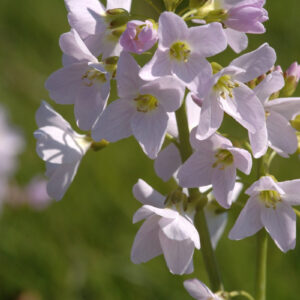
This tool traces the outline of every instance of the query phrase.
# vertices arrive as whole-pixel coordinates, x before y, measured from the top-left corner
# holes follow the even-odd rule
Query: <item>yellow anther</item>
[[[216,160],[212,166],[214,168],[219,167],[220,170],[224,170],[227,166],[232,165],[234,161],[234,158],[232,154],[229,150],[224,149],[219,149],[215,155]]]
[[[137,111],[145,113],[153,110],[157,108],[158,104],[158,100],[153,96],[149,94],[143,94],[145,95],[140,95],[133,100],[137,103],[136,104]]]
[[[220,77],[217,83],[213,87],[215,91],[220,92],[220,96],[224,99],[226,99],[227,94],[231,99],[233,96],[233,89],[237,87],[239,87],[239,85],[237,82],[233,81],[230,75],[224,75]]]
[[[189,46],[186,42],[178,41],[174,43],[173,43],[171,47],[170,48],[170,52],[169,50],[170,56],[171,58],[182,62],[187,62],[190,56],[191,50]]]
[[[84,84],[85,85],[89,87],[94,86],[92,85],[96,82],[101,83],[105,83],[107,80],[105,74],[100,71],[96,69],[91,69],[87,71],[81,78]]]
[[[260,200],[262,201],[267,208],[271,208],[276,209],[276,205],[280,202],[282,201],[280,195],[277,191],[271,190],[260,191],[259,196]]]

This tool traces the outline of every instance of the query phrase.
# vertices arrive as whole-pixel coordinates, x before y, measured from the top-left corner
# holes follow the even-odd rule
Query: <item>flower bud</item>
[[[127,27],[120,39],[120,43],[123,47],[125,51],[131,52],[135,53],[140,54],[148,50],[153,47],[153,46],[157,41],[158,37],[157,30],[157,26],[154,21],[146,20],[145,22],[137,21],[132,21],[128,22]]]
[[[103,63],[104,63],[104,67],[106,71],[112,74],[112,77],[115,77],[115,74],[117,69],[118,57],[116,56],[111,56],[113,57],[109,57],[105,59]]]
[[[300,115],[298,115],[295,119],[290,121],[291,124],[293,128],[300,132]]]
[[[294,62],[286,71],[284,74],[285,80],[285,85],[280,94],[281,97],[288,97],[293,95],[298,85],[300,77],[300,65],[296,62]]]
[[[119,9],[111,9],[106,11],[106,17],[105,17],[110,29],[115,29],[126,24],[129,20],[129,14],[126,10],[117,8]]]

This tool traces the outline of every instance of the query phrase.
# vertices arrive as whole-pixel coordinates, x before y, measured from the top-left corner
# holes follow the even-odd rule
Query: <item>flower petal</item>
[[[284,192],[285,193],[282,197],[286,203],[287,202],[290,205],[300,205],[300,179],[296,179],[298,180],[291,180],[277,183],[278,185]]]
[[[200,281],[196,279],[192,279],[188,280],[185,280],[184,282],[184,286],[185,288],[191,296],[197,300],[202,300],[213,299],[215,298],[214,295],[206,285]]]
[[[122,8],[130,12],[132,1],[133,0],[107,0],[107,10],[109,9]]]
[[[251,185],[245,192],[246,194],[250,195],[257,194],[262,191],[269,190],[277,191],[280,194],[284,194],[284,193],[283,189],[279,186],[277,182],[274,181],[272,177],[268,176],[264,176],[262,177]]]
[[[231,147],[226,149],[232,153],[232,154],[234,157],[234,163],[235,167],[247,175],[249,175],[251,171],[252,165],[252,159],[251,154],[247,151],[243,149],[239,148]]]
[[[276,112],[280,114],[288,120],[292,120],[293,119],[298,115],[300,114],[300,98],[279,98],[266,103],[266,108]]]
[[[235,53],[239,53],[246,49],[248,46],[248,38],[246,34],[242,32],[237,31],[230,28],[226,28],[224,31],[226,35],[228,44],[232,48]]]
[[[262,128],[258,130],[254,133],[248,132],[250,142],[252,150],[253,156],[256,158],[258,158],[264,155],[266,152],[268,148],[268,134],[266,126],[263,126]]]

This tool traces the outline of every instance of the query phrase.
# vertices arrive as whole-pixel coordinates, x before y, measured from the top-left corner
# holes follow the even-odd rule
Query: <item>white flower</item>
[[[220,297],[213,293],[205,284],[200,281],[196,279],[192,279],[184,281],[184,286],[185,288],[192,297],[197,300],[222,300],[224,299]]]
[[[59,200],[63,197],[67,189],[73,180],[75,176],[81,160],[84,155],[92,143],[85,137],[87,136],[77,134],[71,127],[69,123],[50,107],[47,103],[43,101],[36,114],[36,121],[39,129],[34,132],[34,135],[37,140],[37,145],[36,149],[38,154],[46,163],[46,176],[50,178],[47,187],[47,191],[50,197]]]
[[[193,257],[194,249],[200,249],[200,241],[198,232],[194,226],[191,216],[181,210],[179,211],[174,207],[165,208],[165,198],[142,180],[139,180],[133,189],[134,196],[144,205],[136,212],[133,218],[134,223],[146,219],[136,235],[132,249],[131,258],[134,263],[139,263],[146,262],[159,255],[163,254],[169,269],[171,273],[176,274],[192,273],[193,269]]]

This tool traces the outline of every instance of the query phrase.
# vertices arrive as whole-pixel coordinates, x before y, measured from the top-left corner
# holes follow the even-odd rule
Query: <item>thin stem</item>
[[[150,0],[143,0],[146,2],[160,15],[161,12],[159,8]]]
[[[232,291],[234,292],[230,292],[229,295],[231,298],[235,297],[242,296],[250,300],[255,300],[250,294],[245,291]]]
[[[294,211],[299,218],[300,216],[300,211],[294,208]]]
[[[183,21],[184,20],[191,15],[195,13],[197,13],[197,9],[192,9],[194,10],[191,10],[186,13],[182,16]]]
[[[255,299],[258,300],[265,300],[266,298],[266,276],[267,256],[267,252],[268,238],[267,233],[264,228],[258,233],[257,238],[257,254],[256,275],[256,295]]]
[[[201,203],[199,204],[195,218],[195,224],[200,236],[203,257],[205,265],[210,281],[212,290],[215,291],[222,290],[223,288],[219,271],[217,263],[214,252],[212,246],[210,236],[207,225],[206,220],[204,213],[203,208],[206,204],[207,198],[201,194],[197,188],[194,188],[189,190],[190,199],[191,198],[196,200]],[[188,121],[184,102],[180,108],[176,112],[176,117],[179,135],[180,147],[179,148],[182,160],[184,162],[188,159],[193,152],[191,145],[189,141],[189,132]]]

